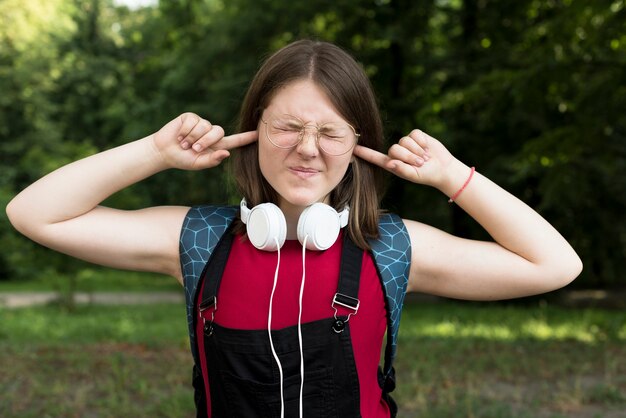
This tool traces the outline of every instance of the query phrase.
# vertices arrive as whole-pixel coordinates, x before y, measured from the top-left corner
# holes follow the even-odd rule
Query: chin
[[[317,202],[322,202],[326,203],[330,200],[328,198],[329,194],[322,194],[324,195],[309,193],[295,193],[289,194],[282,195],[284,202],[290,205],[296,206],[305,207],[309,206]]]

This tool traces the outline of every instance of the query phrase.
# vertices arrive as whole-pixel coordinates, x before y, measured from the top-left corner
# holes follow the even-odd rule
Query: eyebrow
[[[273,115],[275,116],[286,116],[291,117],[297,119],[302,122],[306,125],[310,124],[314,124],[317,126],[321,126],[332,123],[348,123],[341,119],[337,120],[325,121],[320,123],[313,121],[305,121],[305,119],[301,117],[288,113],[284,113],[280,114]]]

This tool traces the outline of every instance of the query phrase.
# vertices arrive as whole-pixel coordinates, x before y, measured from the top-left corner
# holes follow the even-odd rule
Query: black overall
[[[279,369],[272,355],[267,330],[241,330],[222,327],[212,321],[217,305],[216,297],[233,239],[232,231],[227,231],[215,249],[201,276],[198,295],[202,298],[199,307],[204,322],[204,335],[196,337],[204,339],[204,352],[198,354],[206,356],[212,413],[212,418],[267,418],[280,417],[281,402]],[[337,316],[302,324],[303,352],[305,373],[303,395],[303,417],[315,418],[326,417],[360,418],[359,382],[353,354],[348,316]],[[283,368],[285,418],[299,417],[300,357],[297,326],[272,331],[274,346]],[[340,305],[342,312],[356,313],[358,309],[358,292],[363,251],[357,248],[344,234],[339,283],[334,300],[328,302],[334,306]],[[199,370],[195,367],[194,376],[195,399],[199,417],[207,417],[204,382]]]

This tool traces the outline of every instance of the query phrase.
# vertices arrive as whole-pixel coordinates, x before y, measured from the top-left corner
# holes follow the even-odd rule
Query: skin
[[[436,188],[450,197],[466,182],[471,169],[456,158],[436,139],[419,130],[414,130],[394,144],[385,154],[360,146],[344,156],[332,157],[320,153],[313,136],[307,136],[296,148],[285,150],[273,147],[265,137],[264,129],[225,136],[223,129],[191,113],[185,113],[168,123],[157,132],[144,138],[72,163],[49,174],[31,185],[14,198],[7,207],[8,218],[18,230],[32,239],[55,250],[98,264],[125,269],[153,271],[170,275],[182,282],[178,249],[178,238],[187,207],[173,206],[126,211],[98,206],[110,195],[158,172],[171,168],[198,170],[215,167],[230,155],[230,150],[258,140],[261,170],[281,196],[280,205],[288,221],[288,237],[293,238],[298,216],[309,203],[326,200],[329,191],[338,184],[352,158],[361,158],[413,183]],[[494,240],[489,242],[463,239],[412,220],[405,220],[412,242],[412,260],[408,290],[462,299],[489,300],[518,297],[550,291],[566,285],[580,273],[583,265],[574,250],[552,226],[528,206],[477,172],[455,202],[486,229]],[[294,114],[307,122],[320,123],[342,120],[322,91],[309,81],[292,83],[279,91],[266,110]],[[314,168],[314,172],[304,175],[298,167]]]

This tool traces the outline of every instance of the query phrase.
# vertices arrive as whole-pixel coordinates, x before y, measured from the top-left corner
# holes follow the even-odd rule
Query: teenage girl
[[[99,206],[108,196],[166,169],[209,170],[230,157],[233,161],[233,174],[249,210],[267,202],[274,204],[285,219],[284,244],[272,239],[281,252],[259,250],[247,237],[246,226],[238,220],[218,294],[219,304],[213,318],[226,342],[245,330],[239,345],[258,337],[261,345],[234,358],[221,351],[218,331],[214,345],[205,346],[202,397],[198,406],[199,416],[296,416],[300,415],[319,416],[389,417],[392,413],[378,381],[378,367],[386,321],[384,298],[368,242],[378,236],[380,171],[386,170],[414,184],[434,187],[478,222],[494,240],[480,241],[460,238],[415,220],[403,219],[412,246],[408,290],[466,300],[494,300],[526,296],[554,290],[570,283],[581,272],[582,262],[566,240],[540,215],[477,171],[454,157],[441,142],[416,128],[384,151],[381,119],[369,81],[354,59],[338,47],[324,42],[297,41],[276,52],[263,65],[252,82],[241,108],[239,133],[225,135],[224,129],[193,113],[183,113],[149,136],[63,166],[23,190],[6,206],[9,219],[20,232],[47,247],[103,266],[168,274],[182,283],[180,232],[190,212],[190,207],[170,206],[128,211]],[[300,322],[306,350],[308,335],[318,335],[317,324],[334,315],[330,302],[337,288],[344,237],[366,252],[361,264],[358,313],[350,318],[349,339],[343,348],[351,362],[346,371],[311,364],[305,353],[303,362],[286,359],[286,352],[303,348],[292,330]],[[298,239],[297,227],[301,214],[314,203],[322,202],[344,217],[346,224],[327,250],[306,249]],[[257,395],[267,388],[278,395],[272,402]],[[276,340],[267,342],[268,314],[273,314],[269,326]],[[338,348],[330,347],[323,355],[333,357]],[[286,363],[281,371],[273,351]],[[304,390],[299,376],[303,366]]]

